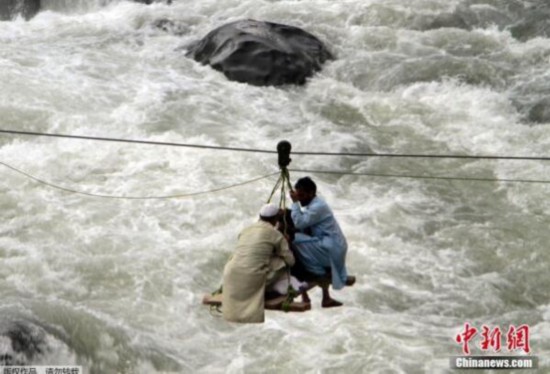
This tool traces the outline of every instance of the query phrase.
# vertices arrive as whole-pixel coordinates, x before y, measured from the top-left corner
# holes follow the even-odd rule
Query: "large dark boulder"
[[[291,84],[304,84],[307,78],[320,69],[325,60],[333,58],[331,54],[322,42],[314,36],[299,28],[280,24],[250,20],[242,20],[221,26],[207,34],[203,39],[193,43],[187,47],[187,56],[194,58],[198,62],[209,65],[225,74],[228,79],[260,86]]]
[[[21,15],[27,20],[33,17],[40,9],[40,0],[0,0],[0,20],[4,21],[13,19],[19,15]]]

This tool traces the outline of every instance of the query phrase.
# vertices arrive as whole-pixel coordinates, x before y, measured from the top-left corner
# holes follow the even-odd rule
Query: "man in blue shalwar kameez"
[[[333,288],[338,290],[344,287],[348,281],[345,259],[347,250],[347,242],[330,208],[324,200],[316,196],[316,184],[308,177],[298,179],[295,185],[295,190],[289,193],[293,202],[291,210],[291,215],[295,228],[303,232],[297,232],[293,244],[296,250],[295,254],[308,272],[320,276],[326,276],[330,274]],[[323,287],[322,307],[331,307],[343,305],[339,302],[329,297],[328,284]]]

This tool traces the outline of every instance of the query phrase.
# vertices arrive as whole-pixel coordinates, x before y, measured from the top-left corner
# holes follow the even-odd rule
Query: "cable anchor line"
[[[3,129],[0,129],[0,134],[35,136],[63,138],[83,140],[129,143],[147,145],[182,147],[223,151],[242,152],[272,154],[277,153],[276,151],[261,149],[193,144],[153,141],[133,139],[126,139],[107,137],[101,137],[52,133],[23,131]],[[460,159],[483,160],[511,160],[534,161],[550,161],[550,157],[524,156],[475,155],[431,154],[415,154],[411,153],[405,154],[384,153],[368,152],[364,153],[342,152],[331,152],[295,151],[293,154],[303,156],[328,156],[351,157],[367,157],[390,158],[414,158],[437,159]]]
[[[167,146],[204,149],[239,152],[260,153],[266,153],[271,154],[276,153],[275,151],[234,147],[230,147],[206,145],[182,143],[154,141],[134,139],[129,139],[106,137],[80,135],[76,135],[53,133],[22,131],[0,129],[0,133],[5,134],[18,135],[35,136],[85,140],[95,141],[112,142],[128,143],[144,145]]]

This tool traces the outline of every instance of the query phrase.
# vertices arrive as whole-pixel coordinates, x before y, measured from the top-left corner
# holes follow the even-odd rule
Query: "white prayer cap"
[[[260,210],[260,216],[265,218],[269,218],[274,217],[279,213],[279,208],[274,204],[269,203],[271,204],[265,204]]]

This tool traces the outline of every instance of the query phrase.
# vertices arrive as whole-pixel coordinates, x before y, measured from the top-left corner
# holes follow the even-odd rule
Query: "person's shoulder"
[[[314,209],[321,214],[324,215],[328,216],[329,215],[333,215],[332,210],[324,198],[318,196],[317,195],[313,201]]]
[[[265,223],[262,225],[261,226],[263,231],[270,235],[273,238],[277,240],[281,239],[279,238],[284,238],[283,234],[274,226],[268,223],[263,222]]]
[[[252,226],[254,227],[270,233],[276,233],[280,234],[280,233],[276,228],[276,227],[271,224],[267,222],[261,220],[257,222]]]
[[[316,195],[313,200],[313,202],[324,204],[326,204],[326,200],[322,197],[318,195]]]
[[[325,199],[319,196],[317,196],[313,199],[312,203],[316,206],[320,207],[324,207],[328,208],[329,207],[328,204]]]
[[[248,225],[242,229],[241,233],[245,233],[256,230],[265,228],[261,221],[257,221]]]

